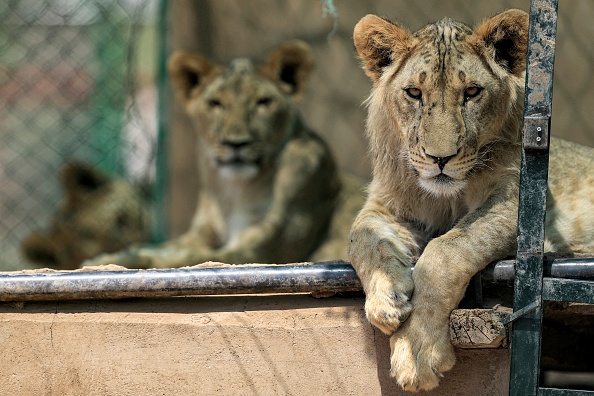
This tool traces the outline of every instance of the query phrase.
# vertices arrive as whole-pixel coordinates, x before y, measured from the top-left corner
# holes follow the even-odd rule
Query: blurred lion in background
[[[60,179],[65,195],[54,215],[49,229],[34,231],[23,240],[21,248],[25,257],[35,264],[65,270],[77,268],[85,260],[105,252],[114,252],[137,242],[145,242],[149,240],[151,228],[150,210],[151,206],[147,194],[140,188],[122,179],[114,178],[82,162],[68,162],[61,168]]]
[[[351,223],[364,201],[363,183],[353,177],[340,173],[326,143],[303,122],[297,107],[314,64],[310,47],[302,41],[290,41],[273,50],[262,64],[254,64],[250,59],[236,59],[227,67],[219,66],[200,54],[184,52],[173,53],[169,61],[169,73],[177,95],[188,116],[192,119],[199,142],[197,150],[200,186],[196,211],[191,227],[185,234],[158,247],[135,248],[87,261],[84,265],[117,264],[132,268],[179,267],[211,261],[234,264],[249,263],[278,263],[347,259],[347,238]]]

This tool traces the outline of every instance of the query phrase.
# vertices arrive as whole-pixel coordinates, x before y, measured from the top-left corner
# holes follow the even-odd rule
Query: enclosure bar
[[[158,25],[157,54],[157,67],[156,83],[158,88],[157,113],[157,136],[155,166],[155,181],[153,189],[154,195],[154,210],[152,234],[152,242],[159,243],[165,241],[168,225],[166,221],[166,196],[168,167],[167,144],[167,127],[166,122],[168,118],[168,98],[169,92],[168,88],[167,69],[168,44],[167,40],[168,34],[169,7],[168,0],[160,0],[159,7]]]
[[[509,396],[536,396],[538,391],[540,364],[541,334],[543,306],[542,301],[542,288],[544,269],[544,224],[545,220],[549,155],[548,151],[552,110],[553,78],[557,16],[557,0],[531,0],[530,5],[529,28],[524,106],[524,121],[522,131],[522,154],[521,158],[517,246],[514,287],[514,311],[518,311],[531,304],[538,303],[538,307],[512,323],[512,343]]]
[[[564,278],[573,279],[594,280],[594,258],[587,258],[564,258],[552,259],[549,264],[544,264],[544,270],[545,276],[552,278]],[[482,272],[482,279],[485,281],[497,282],[514,280],[515,264],[516,260],[510,259],[500,261],[487,266]]]
[[[226,266],[210,268],[199,267],[174,269],[131,270],[113,271],[56,271],[41,273],[7,273],[0,275],[0,301],[68,300],[77,299],[152,297],[163,297],[201,295],[288,293],[333,292],[361,291],[362,287],[355,271],[349,263],[342,261],[309,264]],[[594,261],[586,262],[573,259],[562,259],[553,261],[550,271],[558,276],[585,279],[594,279]],[[514,275],[513,266],[514,260],[504,260],[490,265],[482,274],[485,279],[491,281],[511,281]]]
[[[62,300],[108,298],[112,299],[136,297],[163,297],[197,295],[217,295],[275,293],[338,292],[363,290],[361,284],[350,264],[342,262],[334,263],[330,262],[311,265],[291,265],[229,266],[209,268],[155,269],[149,270],[95,271],[71,271],[28,274],[0,275],[0,301]]]
[[[548,300],[572,302],[592,303],[592,298],[594,295],[594,282],[587,282],[582,280],[545,278],[543,281],[543,299]]]
[[[92,97],[92,107],[91,111],[92,125],[89,129],[91,148],[91,156],[93,163],[109,174],[123,175],[122,154],[122,129],[124,122],[126,87],[121,81],[128,84],[131,76],[126,55],[132,48],[129,43],[131,32],[121,23],[117,21],[114,3],[110,6],[106,6],[104,10],[104,23],[95,22],[90,25],[92,42],[96,43],[97,79]],[[130,30],[135,29],[131,25]]]
[[[538,396],[594,396],[594,391],[580,390],[565,389],[549,388],[539,388],[538,392]]]

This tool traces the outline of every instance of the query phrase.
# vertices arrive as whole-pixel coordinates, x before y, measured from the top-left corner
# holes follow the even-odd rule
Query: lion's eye
[[[464,91],[464,100],[466,101],[473,98],[477,96],[482,92],[482,88],[477,86],[471,86]]]
[[[420,100],[422,96],[422,92],[420,89],[413,87],[409,88],[406,88],[405,91],[408,96],[416,100]]]
[[[209,99],[207,103],[209,107],[214,108],[218,108],[222,107],[222,104],[220,100],[216,99]]]
[[[257,100],[257,105],[259,106],[266,107],[271,104],[272,100],[272,98],[270,97],[262,97]]]

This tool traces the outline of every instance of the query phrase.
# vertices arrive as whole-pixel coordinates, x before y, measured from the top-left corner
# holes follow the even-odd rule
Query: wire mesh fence
[[[27,266],[20,252],[21,241],[31,230],[48,228],[54,210],[64,193],[59,181],[59,170],[65,161],[77,159],[110,174],[120,175],[143,181],[151,177],[155,147],[154,92],[146,82],[151,72],[150,68],[139,66],[147,54],[137,54],[142,40],[148,41],[146,27],[151,25],[155,17],[155,1],[90,0],[15,0],[0,3],[0,270],[10,270]]]

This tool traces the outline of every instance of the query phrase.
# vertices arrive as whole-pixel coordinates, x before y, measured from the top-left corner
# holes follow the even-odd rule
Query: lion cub
[[[449,340],[449,314],[459,303],[470,278],[489,263],[515,253],[526,54],[529,16],[521,10],[509,10],[484,21],[474,29],[449,19],[444,19],[412,33],[402,26],[373,15],[366,16],[354,28],[354,42],[366,73],[374,83],[368,102],[367,132],[373,165],[373,178],[366,203],[353,224],[350,235],[349,256],[362,282],[366,295],[365,311],[370,322],[391,337],[391,374],[405,390],[429,390],[436,387],[442,374],[454,365],[455,355]],[[594,173],[582,169],[594,169],[594,150],[554,138],[551,143],[551,160],[545,246],[550,250],[594,251]],[[418,256],[414,271],[410,269]]]
[[[150,238],[151,225],[150,210],[150,201],[143,189],[122,179],[111,177],[85,163],[72,161],[63,164],[60,174],[60,180],[65,192],[65,197],[54,214],[50,229],[34,231],[23,240],[21,246],[24,256],[34,263],[62,270],[76,269],[85,260],[105,252],[115,252],[134,243],[147,242]]]
[[[180,237],[156,248],[131,249],[118,254],[102,256],[85,264],[115,263],[135,268],[188,266],[208,261],[236,264],[245,263],[283,263],[313,260],[347,259],[347,238],[351,223],[364,201],[363,185],[352,177],[340,175],[327,145],[318,135],[307,127],[299,115],[297,104],[313,66],[313,59],[310,48],[303,42],[291,41],[272,51],[263,64],[255,64],[249,59],[235,59],[227,68],[217,65],[197,53],[178,52],[172,55],[169,62],[170,76],[177,95],[194,124],[199,141],[197,153],[201,186],[195,215],[190,230]]]

